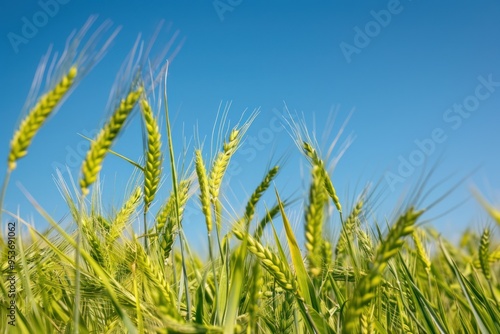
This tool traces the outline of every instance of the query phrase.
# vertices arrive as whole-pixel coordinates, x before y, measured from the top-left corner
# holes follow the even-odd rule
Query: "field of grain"
[[[0,249],[0,264],[2,269],[0,333],[370,333],[500,333],[500,263],[500,248],[497,236],[500,211],[478,197],[491,219],[478,234],[474,227],[463,234],[458,244],[450,243],[421,218],[428,208],[418,206],[418,198],[394,210],[400,214],[393,220],[375,221],[371,216],[373,193],[361,192],[353,202],[342,202],[330,174],[328,157],[322,154],[313,137],[299,124],[288,122],[299,152],[308,163],[308,193],[301,218],[304,234],[299,236],[287,213],[289,203],[274,186],[274,180],[280,177],[281,165],[270,166],[262,181],[249,191],[244,210],[236,218],[222,202],[226,171],[257,114],[252,114],[218,139],[220,145],[211,157],[202,143],[191,157],[174,150],[165,84],[168,64],[150,64],[138,50],[133,50],[127,78],[114,93],[118,95],[114,111],[95,138],[90,138],[90,149],[82,162],[77,181],[58,177],[57,183],[66,203],[72,227],[66,230],[31,197],[30,201],[51,227],[47,230],[36,230],[15,213],[4,211]],[[64,101],[95,62],[90,57],[99,57],[103,50],[79,45],[78,34],[67,52],[62,53],[51,73],[52,79],[13,133],[0,201],[9,196],[9,179],[30,149],[30,145],[49,117]],[[119,176],[130,181],[130,189],[121,206],[110,208],[100,197],[99,175],[105,159],[112,153],[135,167],[135,174]],[[195,201],[204,218],[208,247],[204,258],[188,243],[183,230],[190,222],[182,218],[188,201]],[[113,152],[113,145],[129,121],[143,122],[144,158],[134,162],[123,152]],[[157,211],[150,210],[160,190],[171,194]],[[337,226],[338,234],[326,233],[326,225]],[[271,193],[275,201],[266,203],[261,198],[266,193]],[[144,234],[130,227],[137,221],[141,222]],[[137,118],[129,120],[135,109]]]

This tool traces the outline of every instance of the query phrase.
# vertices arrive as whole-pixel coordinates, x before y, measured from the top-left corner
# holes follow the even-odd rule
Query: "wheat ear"
[[[209,180],[210,192],[213,201],[218,198],[218,197],[222,180],[228,166],[230,160],[232,156],[236,150],[240,142],[241,138],[239,129],[233,129],[230,134],[228,142],[223,143],[223,151],[219,153],[214,161],[210,174]]]
[[[310,186],[309,199],[309,204],[306,209],[305,218],[305,246],[307,250],[307,255],[309,263],[309,270],[312,276],[318,276],[321,271],[321,256],[322,236],[324,213],[324,207],[326,198],[323,183],[323,174],[318,166],[313,166],[312,173],[312,181]]]
[[[109,230],[109,232],[106,236],[106,242],[110,250],[115,240],[119,238],[123,230],[133,214],[137,208],[140,199],[142,195],[141,187],[137,187],[130,196],[117,213],[115,217]]]
[[[490,266],[491,265],[499,261],[500,259],[500,246],[494,250],[490,252],[488,258],[487,257],[487,262]],[[473,261],[473,266],[477,269],[481,269],[481,261],[478,259]]]
[[[361,330],[361,334],[371,334],[375,333],[373,320],[371,312],[367,308],[366,312],[362,313],[362,314],[360,318]]]
[[[210,192],[208,179],[202,155],[200,150],[195,150],[195,160],[196,172],[198,177],[198,181],[200,189],[200,199],[202,211],[205,217],[206,225],[209,234],[212,230],[212,214],[210,206]]]
[[[312,164],[318,166],[320,169],[323,177],[325,189],[327,193],[332,200],[338,211],[342,214],[342,208],[338,197],[335,189],[328,173],[326,169],[324,161],[320,158],[318,153],[310,143],[304,141],[302,148],[304,153],[310,160]]]
[[[155,287],[157,288],[151,291],[151,296],[155,304],[163,314],[171,315],[176,308],[175,304],[175,300],[172,296],[172,292],[165,278],[163,273],[158,266],[155,266],[140,244],[136,240],[135,244],[130,247],[129,251],[132,259],[136,259],[137,263],[139,264],[138,269],[141,270],[146,277]]]
[[[429,274],[431,269],[432,263],[429,256],[426,251],[422,243],[418,230],[415,230],[412,234],[412,238],[414,242],[417,253],[417,255],[419,259],[422,263],[427,273]]]
[[[293,293],[286,291],[282,292],[282,299],[277,308],[279,319],[276,324],[277,326],[277,333],[293,333],[293,327],[295,318],[294,315],[295,301],[295,297]]]
[[[237,230],[232,231],[236,237],[241,240],[247,237],[247,246],[249,251],[258,257],[261,263],[266,269],[277,281],[282,288],[295,294],[297,293],[297,283],[291,272],[279,258],[268,248],[263,246],[262,244],[246,233],[241,232]]]
[[[130,92],[126,98],[122,100],[120,104],[106,125],[102,128],[95,141],[93,141],[82,166],[82,177],[80,180],[80,185],[83,195],[87,195],[89,191],[88,188],[95,182],[102,167],[102,164],[105,156],[111,147],[115,138],[117,137],[128,116],[135,106],[144,89],[140,88],[135,91]]]
[[[174,207],[175,205],[175,196],[173,191],[170,197],[162,209],[158,214],[156,220],[156,229],[160,236],[160,246],[163,252],[164,258],[167,258],[171,252],[178,226],[175,217],[176,211]],[[184,209],[188,199],[189,199],[189,191],[191,184],[191,180],[182,180],[179,184],[178,190],[179,202],[178,215],[179,213],[179,222],[182,221]],[[155,240],[156,237],[151,239]]]
[[[355,227],[363,206],[363,201],[359,200],[356,205],[352,210],[350,214],[343,224],[340,236],[336,246],[335,253],[337,257],[346,250],[347,245],[351,242]]]
[[[70,89],[78,72],[76,66],[72,66],[69,71],[59,82],[53,89],[41,97],[35,106],[23,120],[18,130],[15,132],[11,142],[11,146],[8,158],[8,170],[11,171],[16,168],[16,162],[27,154],[27,150],[33,138],[49,116]]]
[[[90,248],[90,254],[95,261],[104,268],[108,269],[108,259],[109,261],[108,253],[104,250],[95,230],[95,225],[92,217],[83,217],[81,223],[82,230],[89,244]]]
[[[255,212],[255,207],[265,191],[268,189],[272,181],[276,176],[279,170],[279,166],[276,166],[271,169],[268,172],[257,188],[255,189],[246,205],[245,212],[245,219],[248,223],[252,220]]]
[[[144,172],[144,192],[145,210],[146,213],[155,196],[160,182],[162,161],[161,146],[161,136],[158,124],[147,99],[143,98],[140,103],[143,114],[145,127],[147,134],[147,147]]]
[[[487,280],[491,280],[491,272],[489,263],[488,259],[489,257],[490,235],[490,230],[486,227],[482,234],[480,243],[479,252],[479,259],[481,268],[484,275]]]
[[[372,239],[368,233],[360,227],[356,228],[356,232],[358,240],[358,245],[360,249],[364,252],[369,262],[373,259],[373,253],[374,249],[373,246]]]
[[[165,227],[167,223],[168,219],[173,220],[173,216],[175,213],[174,207],[175,203],[175,196],[173,190],[169,197],[165,202],[157,213],[155,221],[156,221],[155,229],[157,233],[160,233]],[[178,188],[179,194],[179,205],[180,203],[179,214],[182,221],[182,214],[183,216],[184,207],[189,197],[189,191],[191,184],[190,180],[185,179],[180,181]],[[154,230],[150,230],[150,234],[153,234],[152,239],[155,239]]]
[[[222,213],[222,205],[219,199],[219,194],[222,180],[229,164],[231,158],[237,149],[244,131],[235,128],[231,132],[228,141],[223,144],[223,151],[219,152],[213,163],[209,176],[209,183],[211,199],[214,210],[215,219],[217,231],[217,235],[219,238],[219,232],[221,227]]]
[[[329,241],[325,240],[323,240],[321,247],[321,253],[322,269],[322,273],[324,277],[329,271],[333,256],[332,245]]]
[[[495,303],[497,308],[500,308],[500,304],[496,296],[494,284],[492,278],[492,272],[490,266],[489,260],[491,259],[489,248],[490,248],[491,239],[491,233],[489,228],[485,228],[482,234],[480,243],[479,252],[479,260],[482,271],[487,281],[490,291],[491,296]]]

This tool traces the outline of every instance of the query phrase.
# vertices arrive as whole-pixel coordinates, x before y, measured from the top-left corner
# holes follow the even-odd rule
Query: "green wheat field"
[[[341,202],[328,168],[330,158],[322,154],[315,138],[300,124],[289,122],[291,140],[308,163],[307,190],[299,228],[289,220],[289,201],[273,186],[283,166],[270,166],[260,184],[255,184],[240,215],[229,214],[224,201],[224,177],[252,122],[258,116],[255,112],[218,138],[218,151],[210,157],[200,142],[192,156],[175,151],[167,104],[166,80],[168,63],[147,61],[149,56],[136,48],[128,57],[128,72],[118,77],[115,108],[95,138],[88,138],[90,146],[75,179],[56,178],[71,220],[70,228],[60,226],[58,217],[51,217],[34,199],[30,200],[49,226],[47,230],[36,230],[17,214],[4,210],[0,250],[2,277],[0,297],[0,333],[412,333],[500,333],[500,283],[500,246],[495,232],[500,221],[500,211],[477,196],[491,220],[481,228],[472,227],[463,234],[457,244],[447,240],[421,218],[428,208],[417,206],[417,199],[393,210],[399,213],[395,220],[375,221],[371,213],[373,193],[362,191],[352,203]],[[102,55],[106,46],[82,45],[78,33],[51,71],[51,79],[12,134],[0,204],[9,194],[9,181],[47,119],[55,112]],[[99,175],[104,162],[111,155],[134,166],[133,175],[118,175],[131,184],[122,204],[112,208],[101,197]],[[129,121],[143,122],[144,157],[136,161],[123,152],[113,152],[113,145]],[[193,224],[182,217],[189,201],[195,202],[205,222],[198,229],[206,234],[208,247],[201,257],[187,240],[182,229]],[[163,204],[153,206],[159,191],[171,194]],[[271,202],[262,201],[263,194],[275,199]]]

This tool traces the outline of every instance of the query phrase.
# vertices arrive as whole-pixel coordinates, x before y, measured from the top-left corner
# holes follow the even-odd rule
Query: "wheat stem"
[[[171,177],[173,186],[174,202],[174,211],[175,213],[174,218],[178,229],[181,230],[180,203],[179,192],[177,180],[177,171],[175,163],[172,134],[169,115],[167,94],[166,91],[166,81],[167,77],[165,73],[165,87],[164,92],[165,108],[166,122],[168,145],[170,161]],[[184,285],[186,295],[187,311],[187,320],[190,321],[191,319],[191,300],[189,292],[189,286],[187,270],[185,258],[184,247],[184,241],[181,236],[180,240],[180,248],[182,260],[182,266]]]

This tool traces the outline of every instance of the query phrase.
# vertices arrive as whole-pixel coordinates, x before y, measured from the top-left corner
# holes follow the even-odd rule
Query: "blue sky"
[[[377,216],[389,216],[403,194],[410,191],[426,166],[437,166],[427,189],[443,180],[449,180],[426,200],[427,205],[455,184],[461,185],[428,214],[428,218],[438,216],[457,206],[455,210],[431,222],[439,231],[452,236],[469,226],[477,230],[489,221],[471,195],[470,188],[475,187],[493,203],[500,204],[500,156],[498,146],[500,139],[500,4],[495,1],[372,1],[368,2],[334,1],[167,1],[59,1],[57,10],[25,42],[17,45],[11,41],[13,34],[23,37],[23,26],[45,10],[43,1],[3,2],[0,12],[1,66],[0,88],[3,94],[0,129],[0,156],[7,157],[10,139],[20,120],[20,114],[39,61],[51,43],[60,51],[71,30],[80,28],[92,13],[100,15],[95,26],[109,19],[122,28],[105,58],[83,80],[57,113],[36,136],[26,158],[22,159],[12,177],[5,203],[5,210],[20,211],[24,218],[34,217],[36,226],[46,226],[18,188],[20,183],[58,220],[68,211],[53,181],[54,166],[68,164],[74,176],[78,174],[86,143],[76,133],[94,133],[109,112],[106,104],[116,73],[139,33],[147,40],[162,19],[167,23],[156,43],[161,46],[175,35],[174,46],[181,48],[170,66],[168,83],[169,105],[174,123],[174,139],[180,149],[183,137],[192,138],[196,125],[201,139],[209,139],[219,105],[232,101],[228,118],[232,125],[238,121],[243,111],[259,108],[261,113],[247,133],[250,139],[232,161],[239,167],[226,188],[226,194],[235,209],[241,211],[247,196],[259,182],[269,164],[287,155],[286,165],[275,183],[285,197],[305,195],[309,174],[288,133],[277,126],[277,117],[284,112],[285,102],[290,112],[302,114],[311,131],[315,126],[320,143],[326,148],[352,110],[352,114],[340,142],[352,136],[355,140],[335,167],[332,177],[342,202],[348,208],[367,182],[378,183],[385,201],[377,201]],[[122,161],[110,155],[102,172],[105,197],[120,203],[132,169]],[[142,145],[139,119],[137,114],[114,148],[134,159],[139,159]],[[321,140],[331,113],[336,112],[336,122],[326,140]],[[168,181],[159,195],[164,199],[169,189]],[[203,228],[203,223],[193,218],[193,225]],[[5,174],[6,164],[0,165],[0,175]],[[274,203],[272,196],[267,196],[268,206]],[[198,206],[196,198],[191,205]]]

